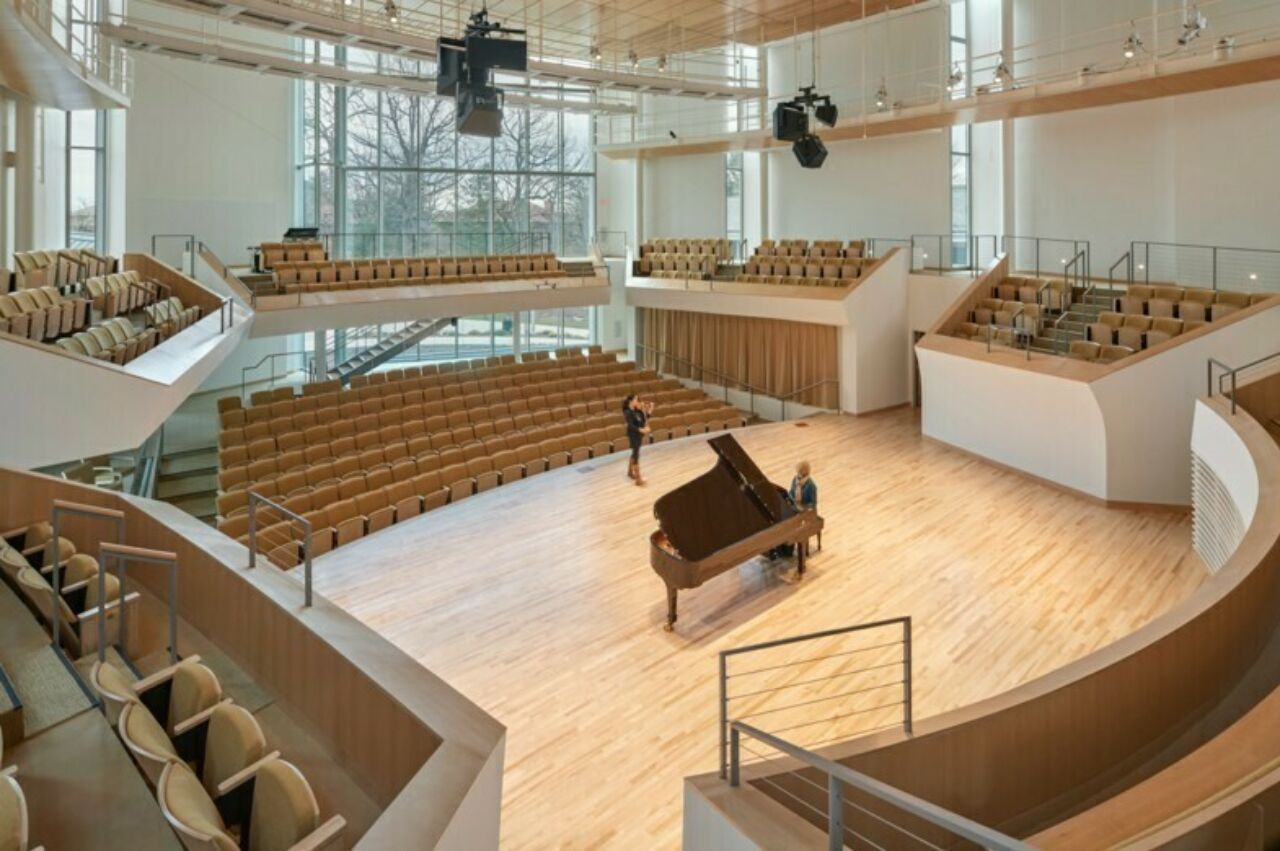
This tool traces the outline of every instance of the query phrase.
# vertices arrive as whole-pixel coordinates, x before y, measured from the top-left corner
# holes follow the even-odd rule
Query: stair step
[[[201,475],[186,475],[178,477],[161,477],[156,483],[156,498],[166,501],[171,501],[203,495],[217,494],[217,471],[215,469]]]
[[[217,463],[217,449],[213,447],[207,447],[179,452],[165,455],[161,461],[160,474],[160,479],[175,478],[190,475],[200,475],[211,470],[216,473]]]

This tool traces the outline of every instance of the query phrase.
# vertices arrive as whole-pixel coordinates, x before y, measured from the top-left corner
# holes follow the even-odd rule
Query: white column
[[[13,250],[34,250],[41,247],[34,244],[36,169],[37,156],[36,107],[31,101],[19,98],[15,102],[15,144],[14,201],[15,219],[13,227],[14,237]]]
[[[522,328],[522,311],[513,311],[512,320],[512,340],[513,352],[518,359],[524,352]]]
[[[313,345],[314,371],[318,380],[324,380],[329,369],[327,361],[327,332],[322,329],[314,331],[314,340]]]

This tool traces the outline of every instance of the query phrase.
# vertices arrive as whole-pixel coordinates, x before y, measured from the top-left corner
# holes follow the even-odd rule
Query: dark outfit
[[[631,449],[631,463],[638,463],[641,447],[644,437],[642,430],[647,424],[648,416],[643,410],[628,408],[623,411],[627,427],[627,433]]]
[[[794,477],[788,492],[791,503],[800,511],[817,509],[817,487],[812,478],[808,477],[801,483],[800,477]],[[788,543],[780,545],[767,553],[770,559],[789,558],[795,554],[795,548],[793,544]]]

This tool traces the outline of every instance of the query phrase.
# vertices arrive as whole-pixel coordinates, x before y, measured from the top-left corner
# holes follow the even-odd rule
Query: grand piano
[[[785,488],[768,481],[732,435],[725,433],[706,442],[720,457],[715,467],[690,482],[662,496],[653,507],[660,528],[651,535],[651,566],[667,586],[668,616],[664,629],[671,631],[677,619],[677,591],[699,587],[709,579],[781,544],[796,543],[798,574],[803,576],[808,538],[821,532],[825,521],[814,511],[797,511]]]

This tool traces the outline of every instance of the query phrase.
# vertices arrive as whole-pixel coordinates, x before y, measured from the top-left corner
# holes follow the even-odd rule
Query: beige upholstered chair
[[[17,779],[17,767],[10,767],[0,771],[0,851],[39,851],[39,849],[29,849],[29,817],[24,793]]]

